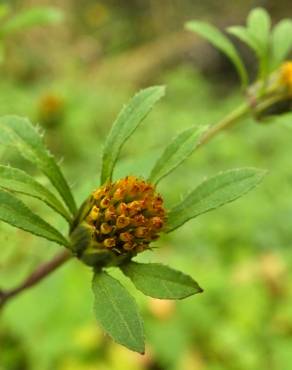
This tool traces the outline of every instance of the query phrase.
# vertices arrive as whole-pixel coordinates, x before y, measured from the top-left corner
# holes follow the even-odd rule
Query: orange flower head
[[[282,67],[281,65],[280,77],[282,84],[284,84],[288,89],[290,95],[292,95],[292,61],[288,61],[284,63],[283,63]]]
[[[93,192],[91,198],[92,206],[85,218],[85,221],[93,231],[92,236],[95,245],[100,249],[110,250],[119,255],[128,253],[129,251],[137,253],[149,248],[149,245],[152,241],[157,239],[165,224],[166,217],[161,196],[157,194],[153,185],[145,181],[134,176],[128,176],[115,182],[104,185]]]

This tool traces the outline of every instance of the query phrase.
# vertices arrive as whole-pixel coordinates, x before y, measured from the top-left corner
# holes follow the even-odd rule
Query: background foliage
[[[92,315],[92,297],[88,287],[91,277],[90,271],[75,260],[71,262],[31,291],[20,296],[5,309],[0,321],[0,369],[75,370],[105,369],[230,370],[286,369],[292,366],[292,316],[291,267],[292,221],[291,124],[257,124],[247,120],[230,133],[222,135],[197,153],[159,185],[172,206],[206,176],[233,167],[250,166],[268,169],[269,173],[262,185],[243,199],[191,222],[159,242],[155,254],[148,252],[138,257],[140,261],[162,262],[175,266],[196,278],[204,288],[204,294],[177,303],[150,299],[138,295],[139,305],[143,307],[148,345],[145,358],[131,353],[109,341],[98,329]],[[47,144],[63,161],[66,174],[73,185],[79,204],[98,183],[98,154],[109,127],[122,105],[136,89],[151,84],[167,84],[167,94],[123,150],[123,159],[115,176],[120,177],[132,170],[135,174],[148,175],[155,159],[167,142],[178,132],[195,124],[208,125],[221,117],[240,101],[236,76],[228,61],[204,42],[182,31],[184,21],[193,18],[211,19],[218,25],[230,26],[244,20],[249,9],[256,2],[243,1],[232,8],[229,3],[210,1],[204,3],[168,1],[162,6],[153,1],[126,1],[122,8],[117,1],[98,2],[92,1],[79,2],[62,0],[57,3],[64,10],[65,20],[63,24],[35,29],[8,37],[5,43],[5,58],[1,67],[0,94],[0,113],[25,115],[40,123],[47,133]],[[13,286],[33,268],[57,252],[56,247],[0,223],[0,286]],[[275,3],[266,1],[265,5],[275,21],[291,12],[291,3],[283,1]],[[16,163],[28,168],[30,164],[1,147],[2,162]],[[57,5],[50,1],[13,1],[14,10],[25,9],[34,4]],[[55,226],[61,228],[66,224],[35,202],[34,209],[50,218]],[[252,74],[253,56],[243,49]],[[134,290],[124,277],[119,275],[123,282]]]

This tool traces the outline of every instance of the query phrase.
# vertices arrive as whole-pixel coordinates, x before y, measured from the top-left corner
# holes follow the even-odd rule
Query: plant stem
[[[226,116],[216,124],[210,127],[202,137],[200,141],[199,146],[201,146],[207,143],[208,142],[215,136],[220,132],[227,129],[234,125],[238,121],[250,112],[250,107],[246,102],[238,107]]]
[[[17,295],[22,292],[32,287],[42,280],[62,265],[72,257],[72,254],[68,250],[64,250],[64,251],[56,255],[53,259],[48,262],[46,262],[41,265],[28,276],[21,284],[10,290],[0,291],[0,308],[3,308],[4,304],[9,300]]]

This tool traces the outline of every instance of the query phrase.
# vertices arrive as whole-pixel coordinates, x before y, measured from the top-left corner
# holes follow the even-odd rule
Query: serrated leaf
[[[258,45],[258,50],[261,54],[265,54],[268,48],[270,32],[271,22],[270,16],[266,10],[262,8],[254,8],[249,14],[247,20],[247,28],[249,33],[256,41]]]
[[[71,217],[63,206],[61,202],[56,198],[54,194],[41,184],[32,177],[23,171],[19,169],[6,166],[0,165],[0,187],[1,187],[14,192],[24,194],[38,199],[46,203],[50,207],[64,217],[67,221],[71,222]]]
[[[201,127],[195,126],[185,130],[176,136],[172,142],[167,146],[160,157],[155,164],[152,170],[149,178],[149,182],[157,184],[160,180],[171,172],[188,158],[194,151],[199,143],[201,136],[206,130],[206,126]]]
[[[76,213],[76,205],[69,186],[54,158],[45,147],[41,137],[35,128],[29,121],[28,119],[16,116],[5,116],[0,118],[0,143],[6,145],[10,145],[17,149],[22,156],[33,163],[46,175],[62,197],[65,203],[73,215]]]
[[[59,22],[63,19],[63,14],[60,9],[52,7],[35,7],[24,11],[17,14],[10,19],[5,22],[1,27],[0,32],[1,35],[4,35],[12,33],[21,31],[24,29],[32,27],[38,25],[42,25]]]
[[[166,231],[170,232],[182,225],[189,220],[209,211],[217,208],[238,198],[256,186],[263,178],[266,172],[265,171],[251,168],[239,169],[231,170],[220,173],[215,176],[208,179],[203,182],[197,187],[179,204],[170,210],[167,222]]]
[[[206,39],[214,46],[222,52],[228,57],[235,67],[241,80],[243,86],[246,86],[248,82],[248,77],[246,69],[239,55],[234,46],[231,42],[224,34],[211,24],[205,22],[199,21],[191,21],[186,24],[186,28],[191,31],[195,32]]]
[[[69,246],[69,243],[56,229],[34,213],[21,201],[8,192],[0,189],[0,220],[1,220],[13,226],[49,240],[65,246]]]
[[[278,67],[292,49],[292,20],[288,19],[283,19],[274,27],[272,35],[272,66],[274,69]]]
[[[122,271],[129,277],[136,287],[139,290],[146,295],[156,298],[163,299],[182,299],[203,291],[197,283],[189,276],[162,264],[154,263],[143,263],[131,262],[121,266]]]
[[[95,273],[92,286],[94,295],[94,310],[97,320],[106,333],[110,335],[116,342],[123,345],[132,350],[143,354],[145,349],[144,346],[144,337],[143,324],[141,319],[135,302],[131,295],[127,291],[118,281],[103,271]]]
[[[161,86],[155,86],[142,90],[131,99],[127,106],[123,108],[113,125],[111,130],[106,140],[103,152],[102,161],[101,182],[102,184],[111,179],[114,167],[122,147],[127,140],[151,110],[156,102],[164,95],[165,88]]]

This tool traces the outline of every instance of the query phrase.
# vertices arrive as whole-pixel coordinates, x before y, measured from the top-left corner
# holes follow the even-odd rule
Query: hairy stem
[[[64,251],[58,254],[51,260],[42,264],[35,270],[19,285],[12,289],[8,290],[0,290],[0,309],[11,299],[20,293],[34,286],[62,265],[73,256],[68,250],[64,250]]]

